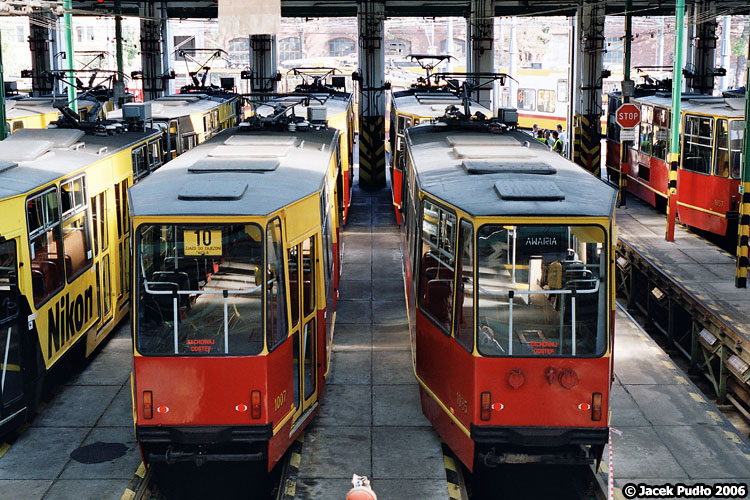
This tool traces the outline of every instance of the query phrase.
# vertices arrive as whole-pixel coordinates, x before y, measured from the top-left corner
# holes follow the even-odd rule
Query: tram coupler
[[[264,459],[263,452],[249,453],[208,453],[204,451],[184,451],[176,450],[170,445],[163,454],[149,453],[148,459],[150,463],[154,463],[159,462],[169,464],[174,464],[180,462],[194,462],[198,468],[208,462],[240,462],[259,461]]]

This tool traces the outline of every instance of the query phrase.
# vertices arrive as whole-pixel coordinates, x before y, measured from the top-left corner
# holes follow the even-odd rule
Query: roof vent
[[[519,174],[526,174],[549,175],[555,174],[557,170],[546,163],[538,162],[506,162],[494,160],[463,160],[462,165],[468,174],[474,174],[508,173]]]
[[[51,142],[51,147],[56,148],[68,148],[80,140],[85,135],[84,131],[76,129],[69,129],[59,128],[57,129],[22,129],[13,134],[6,139],[8,141],[36,141]]]
[[[50,150],[53,146],[53,142],[46,140],[9,140],[0,141],[0,158],[4,160],[9,160],[18,162],[25,161],[34,161]]]
[[[7,171],[18,166],[19,165],[15,162],[4,160],[0,160],[0,173],[2,173]]]
[[[566,199],[564,194],[553,181],[547,180],[532,180],[509,179],[497,181],[494,185],[494,188],[499,197],[503,200],[510,201],[558,201]]]
[[[271,145],[276,146],[285,146],[292,147],[296,145],[297,141],[296,137],[290,136],[258,135],[242,135],[232,135],[224,141],[224,145],[243,146],[262,146],[260,145],[267,146]]]
[[[209,157],[199,160],[188,168],[188,172],[193,173],[243,172],[270,172],[275,170],[280,165],[280,161],[275,158],[213,158]]]
[[[248,184],[231,184],[224,181],[219,181],[209,179],[197,186],[196,183],[190,183],[183,187],[182,191],[178,195],[178,200],[189,201],[233,201],[240,200],[244,195],[248,188]]]
[[[219,145],[209,152],[208,157],[219,158],[277,158],[286,156],[290,148],[288,147],[262,146],[249,146]]]

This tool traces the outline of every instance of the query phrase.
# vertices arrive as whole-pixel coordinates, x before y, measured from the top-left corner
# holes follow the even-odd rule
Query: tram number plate
[[[183,232],[184,252],[185,255],[222,255],[222,234],[221,230],[186,230]]]

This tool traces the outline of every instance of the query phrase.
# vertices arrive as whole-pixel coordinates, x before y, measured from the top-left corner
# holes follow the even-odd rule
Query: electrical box
[[[323,123],[327,122],[327,108],[324,106],[309,106],[307,109],[307,120],[312,123],[314,122]]]
[[[143,103],[128,103],[123,105],[123,118],[127,120],[131,120],[144,121],[152,119],[151,105],[150,101]]]

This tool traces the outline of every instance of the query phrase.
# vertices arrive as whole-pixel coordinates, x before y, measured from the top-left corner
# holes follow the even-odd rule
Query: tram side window
[[[729,140],[728,121],[725,119],[718,119],[716,125],[716,142],[714,168],[714,175],[720,177],[726,178],[729,177],[730,169]]]
[[[551,90],[541,90],[541,88],[538,92],[537,101],[537,107],[538,111],[551,113],[555,111],[555,91]]]
[[[321,212],[322,228],[323,250],[324,276],[326,298],[328,296],[328,292],[330,281],[332,275],[333,255],[333,249],[330,210],[330,204],[328,200],[328,193],[327,188],[324,188],[321,198]]]
[[[144,175],[148,172],[148,158],[147,160],[148,153],[146,144],[132,149],[132,155],[133,173],[135,178],[139,178]]]
[[[149,161],[148,163],[150,172],[158,168],[162,164],[161,145],[161,140],[154,140],[148,144],[149,155],[148,156]]]
[[[690,115],[686,115],[685,120],[682,168],[685,170],[706,174],[711,172],[713,136],[713,118]]]
[[[459,280],[457,286],[456,303],[455,340],[469,352],[473,352],[474,326],[474,293],[473,226],[469,221],[461,220],[458,248],[459,255],[457,260]]]
[[[641,121],[639,125],[639,150],[646,155],[651,156],[652,152],[653,136],[653,106],[642,105],[641,110]]]
[[[658,107],[653,109],[653,140],[652,157],[665,161],[669,143],[670,123],[670,116],[667,109]]]
[[[303,293],[303,314],[306,316],[312,313],[315,309],[315,303],[316,299],[315,294],[315,264],[316,260],[315,245],[315,237],[313,236],[306,240],[302,244],[302,271]]]
[[[563,79],[557,81],[557,102],[568,102],[568,81]]]
[[[610,95],[608,102],[607,136],[608,139],[620,143],[620,128],[616,121],[616,111],[619,107],[621,103],[619,98]]]
[[[520,110],[535,110],[535,103],[536,91],[533,89],[518,89],[517,94],[517,108]]]
[[[83,176],[61,184],[60,191],[63,216],[62,223],[64,258],[68,283],[71,280],[92,263],[92,252],[89,232],[88,209]]]
[[[743,120],[732,120],[730,123],[730,156],[731,174],[733,179],[739,179],[741,176],[743,139],[745,124]]]
[[[15,241],[11,239],[0,243],[0,324],[11,317],[18,313],[17,292],[18,281],[17,266],[18,259]]]
[[[190,134],[182,134],[181,139],[182,153],[183,152],[190,150],[197,144],[197,138],[196,134],[192,133]]]
[[[64,259],[61,251],[62,245],[60,232],[61,228],[60,212],[58,204],[56,188],[52,188],[27,200],[27,214],[31,263],[32,286],[35,307],[40,305],[63,285],[63,273]]]
[[[433,203],[425,198],[423,202],[422,223],[422,242],[418,297],[421,310],[448,334],[451,330],[453,311],[453,300],[455,265],[456,231],[456,216]]]
[[[281,221],[277,218],[269,223],[266,232],[266,267],[265,271],[266,299],[266,336],[269,350],[273,349],[287,337],[287,324],[284,277],[284,263],[282,255]]]

